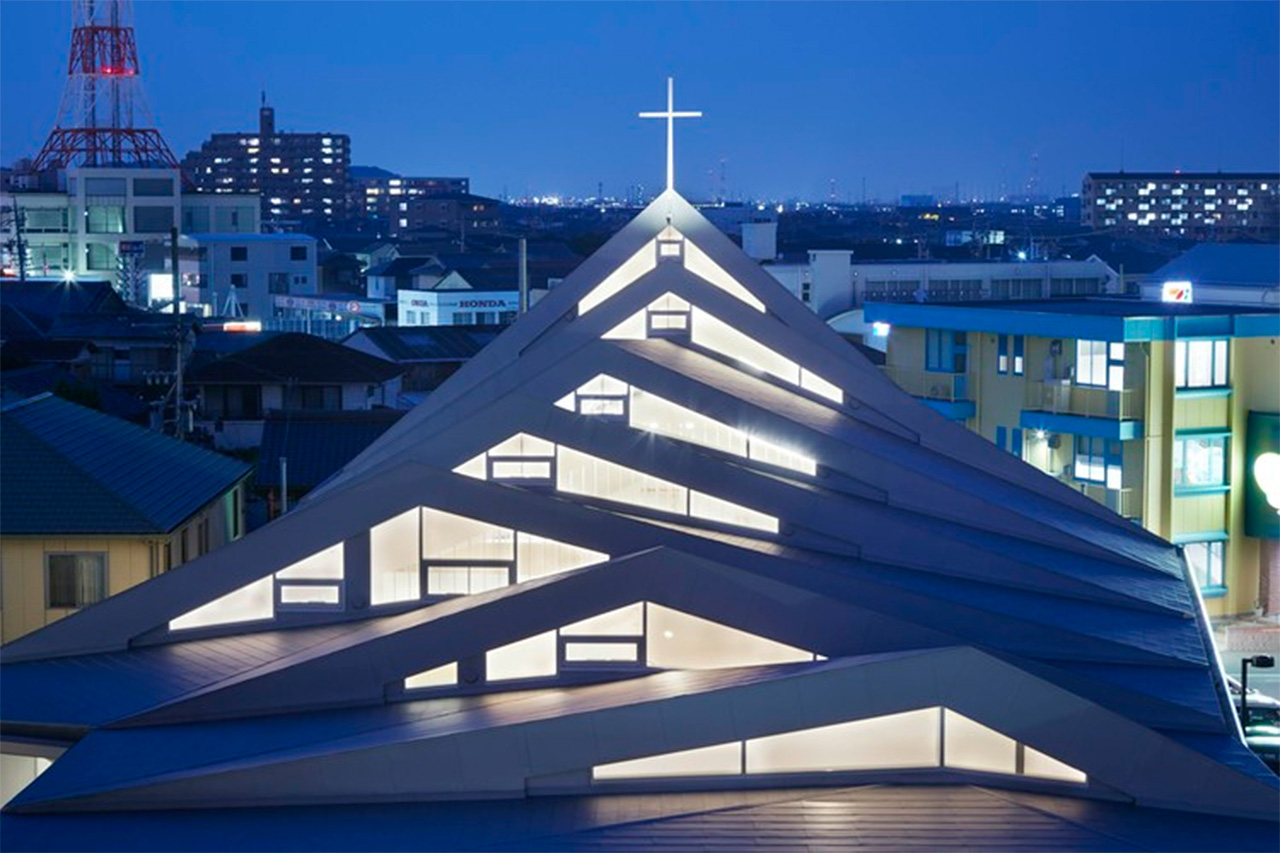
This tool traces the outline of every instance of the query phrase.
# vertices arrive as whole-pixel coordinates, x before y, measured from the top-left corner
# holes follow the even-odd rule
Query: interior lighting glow
[[[872,333],[874,337],[887,338],[891,331],[891,324],[883,321],[875,321],[872,325]]]

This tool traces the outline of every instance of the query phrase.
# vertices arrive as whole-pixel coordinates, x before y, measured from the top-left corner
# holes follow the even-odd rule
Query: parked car
[[[1250,688],[1247,701],[1248,719],[1241,719],[1246,745],[1274,772],[1280,775],[1280,700]],[[1245,694],[1239,681],[1228,675],[1227,684],[1237,716],[1241,716],[1241,698]]]

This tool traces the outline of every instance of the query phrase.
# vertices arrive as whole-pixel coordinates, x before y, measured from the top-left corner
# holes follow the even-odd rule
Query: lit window
[[[1222,487],[1226,485],[1226,459],[1227,437],[1222,435],[1177,437],[1174,444],[1173,477],[1175,491]]]
[[[1180,388],[1229,387],[1229,341],[1224,339],[1193,339],[1191,340],[1178,340],[1175,345],[1175,387]]]
[[[656,267],[655,241],[650,241],[579,301],[578,308],[579,315],[583,315]]]
[[[1098,437],[1075,436],[1074,478],[1078,480],[1105,484],[1108,489],[1119,489],[1122,485],[1122,446],[1121,442]]]
[[[838,403],[843,402],[843,392],[839,388],[814,374],[804,371],[793,361],[758,342],[700,308],[693,307],[692,342],[768,374],[832,400]]]
[[[273,599],[273,580],[271,576],[267,576],[208,603],[170,621],[169,626],[171,630],[178,630],[272,619],[274,614]]]
[[[1225,586],[1224,559],[1226,542],[1220,540],[1212,541],[1189,542],[1183,545],[1184,554],[1190,571],[1199,589],[1218,589]]]

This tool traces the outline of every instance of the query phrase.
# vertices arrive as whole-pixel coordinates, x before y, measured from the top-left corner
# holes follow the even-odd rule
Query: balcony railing
[[[910,395],[927,399],[954,402],[967,400],[966,375],[936,372],[886,365],[883,370],[891,380]]]
[[[1107,507],[1121,516],[1128,519],[1140,518],[1141,514],[1141,493],[1137,490],[1131,488],[1109,489],[1099,484],[1077,483],[1082,492],[1091,499]]]
[[[1132,420],[1141,418],[1140,401],[1130,389],[1118,390],[1072,384],[1070,380],[1028,381],[1026,394],[1025,407],[1029,410],[1089,417]]]

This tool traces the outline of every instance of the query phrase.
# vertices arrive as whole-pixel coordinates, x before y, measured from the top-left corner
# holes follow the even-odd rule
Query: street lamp
[[[1275,660],[1272,655],[1260,654],[1252,657],[1243,658],[1241,662],[1241,708],[1240,713],[1242,727],[1247,727],[1249,719],[1248,714],[1248,670],[1250,665],[1259,668],[1274,668]]]

